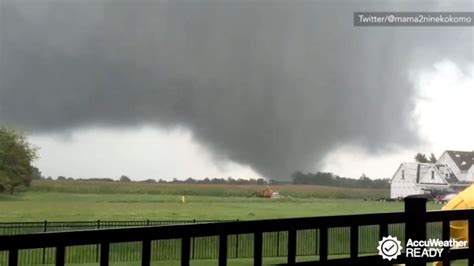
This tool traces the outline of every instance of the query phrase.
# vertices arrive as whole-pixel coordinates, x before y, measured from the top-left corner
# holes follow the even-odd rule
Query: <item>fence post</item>
[[[296,260],[297,246],[297,231],[293,229],[292,229],[288,231],[288,247],[287,245],[288,250],[287,257],[287,262],[290,266],[291,265],[295,264]]]
[[[181,244],[181,266],[189,266],[190,264],[190,237],[185,237],[181,239],[182,243]]]
[[[253,246],[254,254],[253,252],[254,260],[254,266],[262,266],[262,244],[263,233],[259,231],[254,233],[254,241]]]
[[[405,241],[408,241],[408,239],[417,240],[426,240],[426,206],[427,198],[420,196],[410,196],[404,199],[405,205],[406,220],[405,229]],[[425,266],[427,263],[423,262],[416,258],[406,258],[406,266]]]
[[[279,257],[280,253],[279,251],[280,241],[280,231],[277,232],[277,233],[276,248],[277,246],[276,253],[276,257]]]
[[[359,226],[357,225],[352,225],[350,228],[350,257],[355,260],[356,259],[358,258],[359,254]]]
[[[328,255],[328,243],[329,245],[328,238],[328,227],[320,227],[319,230],[319,251],[320,261],[327,261]]]
[[[66,251],[66,247],[64,246],[56,246],[56,258],[55,265],[58,266],[64,266],[66,261],[65,259],[66,257],[65,253]]]
[[[236,238],[235,253],[235,258],[238,258],[239,254],[239,234],[236,234]]]
[[[474,265],[474,218],[470,217],[470,218],[468,221],[468,243],[469,253],[468,264],[470,265]]]
[[[235,254],[235,258],[238,258],[239,256],[239,234],[236,234],[236,243],[235,252],[236,250]],[[236,222],[239,222],[239,219],[236,219]]]
[[[450,239],[450,221],[448,220],[444,220],[442,223],[442,239],[445,241],[449,241]],[[451,265],[451,261],[448,259],[449,253],[449,252],[443,252],[443,260],[442,265],[445,266],[449,266]],[[449,249],[447,250],[449,251]]]
[[[42,263],[45,264],[46,248],[43,248],[43,254]],[[47,220],[44,221],[43,230],[45,232],[47,232]]]
[[[17,249],[10,249],[8,253],[8,265],[11,266],[17,266],[18,264],[18,260],[19,260],[18,256],[19,250]]]
[[[98,243],[96,246],[96,262],[99,262],[100,256],[99,257],[100,252],[99,247],[100,249],[100,245]],[[97,220],[97,229],[100,229],[100,220]]]
[[[227,265],[228,245],[228,235],[224,234],[221,234],[219,237],[219,249],[218,262],[219,266],[225,266]]]
[[[319,233],[318,235],[319,230],[315,229],[314,228],[315,234],[315,251],[314,255],[318,255],[319,253]]]
[[[151,240],[147,239],[142,242],[142,266],[149,266],[151,263]]]

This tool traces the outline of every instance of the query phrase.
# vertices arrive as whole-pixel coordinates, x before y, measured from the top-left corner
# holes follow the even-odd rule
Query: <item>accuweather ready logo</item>
[[[436,257],[441,257],[442,253],[445,249],[454,248],[463,248],[468,246],[467,241],[460,241],[452,239],[444,241],[439,239],[417,240],[408,239],[405,249],[405,256],[407,257],[420,258],[427,257],[431,258]],[[389,260],[396,259],[400,256],[403,248],[400,241],[395,237],[389,236],[384,238],[378,242],[379,244],[377,248],[379,252],[377,253],[385,259]]]
[[[379,243],[379,244],[377,248],[379,252],[378,254],[382,256],[384,260],[385,259],[386,259],[390,261],[397,258],[401,253],[402,248],[401,243],[397,238],[398,237],[393,237],[389,235],[388,237],[383,237],[383,239],[377,243]]]

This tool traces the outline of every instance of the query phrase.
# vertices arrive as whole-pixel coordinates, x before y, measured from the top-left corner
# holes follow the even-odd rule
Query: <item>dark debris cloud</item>
[[[287,178],[293,171],[313,169],[329,152],[342,145],[359,145],[371,151],[381,151],[393,145],[415,145],[419,140],[411,113],[415,103],[415,89],[410,79],[417,70],[430,67],[439,60],[451,60],[460,66],[473,61],[473,28],[466,27],[353,27],[353,11],[465,11],[474,9],[472,0],[446,2],[424,1],[276,1],[259,0],[131,1],[1,0],[0,5],[0,123],[14,125],[38,133],[61,132],[89,126],[112,127],[131,127],[146,124],[169,128],[178,126],[189,128],[196,140],[211,149],[217,159],[229,160],[248,165],[267,178]]]

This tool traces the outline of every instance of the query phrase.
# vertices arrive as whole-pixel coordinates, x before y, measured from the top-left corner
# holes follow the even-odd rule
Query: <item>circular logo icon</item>
[[[383,237],[383,239],[377,243],[379,243],[379,244],[377,248],[379,252],[377,253],[380,255],[385,259],[389,260],[390,261],[397,258],[401,253],[402,248],[401,243],[397,238],[398,237],[393,237],[389,235],[388,237]]]

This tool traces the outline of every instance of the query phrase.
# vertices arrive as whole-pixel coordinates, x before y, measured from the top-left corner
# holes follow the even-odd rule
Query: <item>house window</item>
[[[434,171],[431,171],[431,179],[434,180]]]
[[[406,171],[402,170],[402,178],[400,179],[405,180],[405,172]]]

